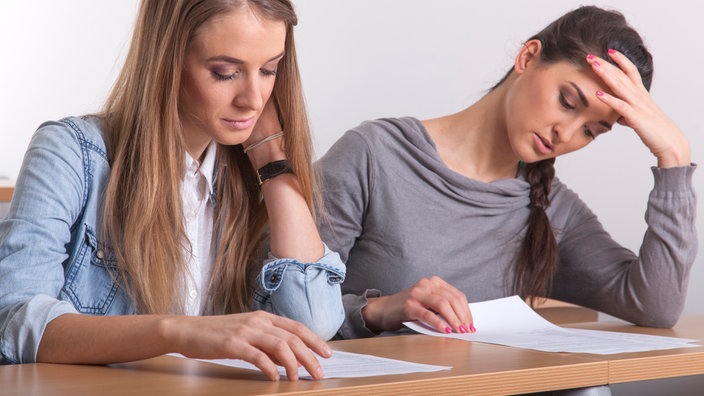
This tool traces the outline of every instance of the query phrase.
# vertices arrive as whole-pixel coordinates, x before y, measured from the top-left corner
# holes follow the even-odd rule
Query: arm
[[[337,332],[344,318],[341,297],[340,285],[345,275],[345,267],[337,254],[331,251],[323,244],[311,212],[304,198],[296,175],[285,173],[263,182],[261,190],[269,217],[271,254],[258,279],[259,287],[254,300],[255,307],[302,322],[322,338],[329,339]],[[273,139],[246,152],[256,170],[268,163],[286,158],[280,139]],[[245,148],[281,129],[273,102],[269,101]]]
[[[563,196],[569,193],[572,204],[569,214],[569,220],[559,243],[560,266],[553,283],[553,294],[555,298],[592,308],[643,326],[670,327],[676,323],[684,306],[689,275],[697,250],[697,238],[695,226],[696,199],[692,183],[693,166],[663,169],[653,168],[655,186],[650,195],[645,218],[648,227],[638,255],[621,246],[610,237],[593,213],[571,192],[564,192]]]

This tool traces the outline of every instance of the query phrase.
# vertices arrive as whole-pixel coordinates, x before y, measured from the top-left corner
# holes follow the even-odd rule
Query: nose
[[[233,103],[236,107],[254,110],[259,110],[263,107],[264,103],[262,96],[261,80],[255,75],[250,75],[245,79],[243,79],[240,88],[233,98]]]
[[[581,121],[579,120],[571,120],[573,121],[556,124],[553,129],[553,141],[563,143],[569,142],[582,128]]]

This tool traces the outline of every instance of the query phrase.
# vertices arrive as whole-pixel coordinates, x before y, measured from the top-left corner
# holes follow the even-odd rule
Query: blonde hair
[[[298,19],[289,0],[144,0],[141,4],[130,48],[123,68],[103,110],[106,127],[105,139],[111,164],[111,173],[105,193],[103,231],[118,263],[120,277],[139,313],[183,313],[180,292],[186,269],[185,253],[191,248],[183,226],[180,184],[184,169],[185,146],[182,140],[179,101],[180,84],[187,45],[202,24],[215,16],[245,6],[267,18],[283,21],[287,28],[284,57],[279,66],[273,94],[278,104],[281,119],[285,129],[284,148],[311,211],[313,211],[315,182],[311,165],[312,148],[292,33]],[[216,203],[213,239],[216,256],[207,298],[206,311],[212,314],[247,311],[254,288],[254,279],[263,259],[267,218],[252,166],[241,146],[217,146]]]

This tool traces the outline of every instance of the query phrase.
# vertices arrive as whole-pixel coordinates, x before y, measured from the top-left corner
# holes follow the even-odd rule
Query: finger
[[[267,377],[273,381],[279,381],[280,378],[277,366],[268,355],[261,350],[248,344],[243,344],[240,346],[240,350],[236,355],[236,357],[252,364],[262,371]]]
[[[439,277],[435,276],[430,279],[437,285],[436,294],[440,295],[447,300],[454,314],[452,316],[457,318],[457,320],[452,322],[452,318],[444,315],[446,321],[451,324],[454,330],[464,334],[473,328],[473,320],[466,296],[463,292],[456,288]]]
[[[440,332],[448,334],[452,333],[452,329],[447,322],[427,308],[415,302],[412,306],[407,307],[407,313],[409,317],[413,320],[419,320],[425,323],[436,330]]]
[[[280,366],[284,367],[289,380],[294,381],[298,381],[298,362],[297,358],[293,352],[288,340],[278,335],[267,334],[259,339],[261,341],[254,345],[269,355],[270,360],[278,362]]]
[[[332,352],[328,345],[319,337],[313,332],[301,323],[293,320],[275,315],[272,315],[273,319],[272,320],[275,326],[285,330],[289,333],[296,335],[306,346],[322,357],[327,358],[331,356]]]
[[[327,353],[326,357],[331,355],[329,347],[305,326],[298,322],[281,317],[275,316],[275,326],[268,331],[275,337],[272,358],[285,368],[289,379],[294,380],[298,380],[298,369],[301,365],[309,372],[314,379],[323,379],[323,372],[318,361],[309,348],[309,344],[313,344],[320,343],[324,345],[320,349]],[[310,337],[313,342],[306,343],[301,337],[302,333]],[[285,325],[288,329],[280,327]]]
[[[639,93],[643,92],[647,93],[647,91],[643,86],[639,76],[635,82],[631,77],[627,76],[625,72],[618,67],[590,54],[587,58],[587,62],[591,65],[593,72],[605,83],[607,88],[616,96],[625,100],[632,98],[638,97]]]
[[[642,77],[638,69],[631,61],[631,60],[620,52],[613,49],[608,49],[608,55],[628,77],[632,81],[637,84],[642,86]]]
[[[443,318],[446,323],[450,325],[452,331],[459,333],[467,333],[467,327],[460,318],[455,310],[455,308],[450,301],[446,297],[439,294],[435,294],[428,297],[424,303],[427,304],[427,308],[435,311]]]
[[[301,341],[292,348],[297,360],[315,380],[320,380],[324,378],[324,373],[319,361],[311,351]]]
[[[608,93],[598,90],[596,93],[597,98],[604,103],[610,107],[620,115],[617,121],[620,125],[629,126],[629,120],[632,116],[633,111],[632,107],[622,100]]]

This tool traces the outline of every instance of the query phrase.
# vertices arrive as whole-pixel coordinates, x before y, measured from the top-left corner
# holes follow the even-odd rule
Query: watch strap
[[[277,160],[279,161],[274,161],[267,164],[257,170],[257,174],[259,186],[260,186],[267,180],[275,177],[282,174],[287,173],[293,173],[293,170],[290,166],[288,160]]]

